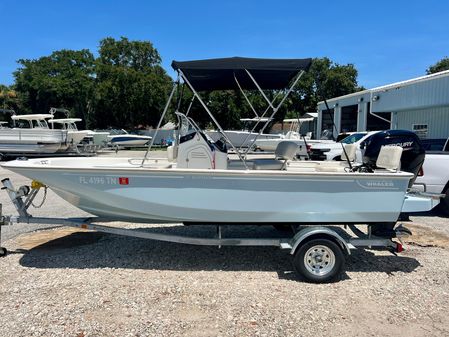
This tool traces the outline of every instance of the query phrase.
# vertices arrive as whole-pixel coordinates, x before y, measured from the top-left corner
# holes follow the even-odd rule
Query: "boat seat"
[[[400,167],[401,159],[403,148],[399,146],[382,146],[376,161],[376,166],[379,168],[389,170],[398,170]]]
[[[356,154],[357,146],[356,144],[345,144],[344,147],[345,151],[343,151],[341,158],[345,161],[354,162],[356,158]]]
[[[287,161],[295,158],[298,146],[295,142],[287,141],[281,141],[277,146],[275,152],[275,159],[257,159],[253,160],[253,170],[281,170],[286,169]]]
[[[178,152],[178,146],[176,145],[171,145],[167,147],[167,153],[168,161],[172,162],[175,161],[176,161]]]

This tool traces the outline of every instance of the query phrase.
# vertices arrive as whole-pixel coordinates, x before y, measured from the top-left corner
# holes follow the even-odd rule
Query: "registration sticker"
[[[129,185],[129,178],[127,177],[119,177],[119,184],[122,185]]]

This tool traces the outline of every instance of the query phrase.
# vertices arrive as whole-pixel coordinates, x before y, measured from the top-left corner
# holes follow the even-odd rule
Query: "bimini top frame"
[[[157,128],[159,128],[170,104],[177,86],[181,80],[191,89],[194,95],[192,100],[196,98],[204,108],[224,139],[228,142],[247,168],[244,156],[232,143],[225,133],[223,129],[201,97],[198,91],[231,90],[240,90],[256,116],[258,120],[252,131],[256,128],[258,123],[263,119],[267,120],[260,130],[259,136],[266,128],[294,88],[305,71],[309,69],[312,61],[310,58],[306,59],[261,59],[234,57],[232,58],[224,58],[181,62],[173,61],[172,66],[178,73],[178,80],[174,85],[168,101],[165,107]],[[243,90],[258,90],[265,100],[268,106],[262,115],[258,114]],[[269,100],[263,90],[280,90],[273,100]],[[274,102],[280,94],[285,89],[283,97],[276,106]],[[143,166],[153,142],[152,141],[142,162]],[[258,136],[252,142],[248,147],[248,152]],[[272,109],[270,116],[265,115]]]
[[[182,72],[184,79],[188,79],[189,83],[198,91],[229,90],[235,90],[239,89],[250,90],[279,90],[286,89],[299,72],[308,70],[311,64],[311,59],[264,59],[234,57],[230,58],[225,58],[182,62],[174,61],[171,63],[174,70]]]

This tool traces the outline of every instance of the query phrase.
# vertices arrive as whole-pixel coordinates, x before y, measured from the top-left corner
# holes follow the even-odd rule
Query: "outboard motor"
[[[364,148],[363,163],[368,169],[376,169],[376,161],[382,146],[400,146],[404,149],[401,158],[401,171],[409,172],[414,174],[414,176],[409,183],[409,187],[412,186],[424,162],[425,154],[425,149],[417,135],[414,132],[406,130],[386,130],[374,134],[361,144],[361,148]]]
[[[413,173],[414,177],[409,181],[409,187],[412,186],[424,162],[425,156],[425,150],[418,136],[413,132],[406,130],[386,130],[374,134],[361,144],[361,149],[364,149],[363,162],[363,166],[370,171],[376,169],[376,162],[382,146],[401,146],[403,150],[401,158],[401,171]],[[395,228],[396,222],[390,223],[378,223],[370,225],[372,234],[379,237],[392,238],[397,236],[398,232],[402,234],[411,234],[409,230],[401,226]]]

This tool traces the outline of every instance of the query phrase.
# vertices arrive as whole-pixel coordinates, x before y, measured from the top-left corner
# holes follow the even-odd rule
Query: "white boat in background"
[[[301,136],[300,131],[303,123],[312,122],[315,120],[315,117],[302,117],[300,118],[284,119],[283,124],[289,124],[288,131],[284,134],[280,134],[279,138],[271,139],[264,139],[258,138],[254,143],[255,149],[263,151],[275,151],[279,143],[283,141],[289,141],[294,143],[298,145],[297,155],[303,157],[307,156],[310,149],[311,144],[327,142],[331,142],[333,141],[319,140],[311,139],[311,132],[310,132],[304,136]]]
[[[264,133],[260,134],[260,136],[258,132],[251,131],[252,127],[250,127],[256,123],[261,123],[261,125],[271,120],[268,118],[244,118],[240,119],[244,124],[244,130],[223,130],[230,142],[237,148],[243,147],[247,147],[254,143],[256,139],[260,140],[273,139],[280,139],[280,134],[270,134]],[[217,141],[223,136],[219,131],[206,131],[207,135],[213,139],[211,140]]]
[[[91,130],[78,130],[76,122],[80,122],[83,120],[80,118],[65,118],[61,119],[49,119],[48,122],[52,125],[52,129],[58,129],[67,130],[67,140],[72,146],[76,146],[87,136],[91,134]],[[55,123],[60,126],[57,128],[55,127]]]
[[[0,152],[2,155],[25,154],[53,153],[67,148],[67,130],[50,130],[46,121],[54,116],[50,114],[30,114],[28,115],[11,115],[14,127],[10,128],[3,126],[0,130]]]
[[[297,119],[284,119],[283,124],[285,123],[289,125],[289,130],[284,134],[280,134],[279,138],[273,139],[257,139],[254,143],[256,149],[263,151],[273,151],[277,148],[278,144],[282,141],[288,140],[293,142],[297,144],[301,153],[305,152],[307,152],[306,145],[299,132],[301,126],[303,122],[309,121],[313,121],[313,118],[299,118]]]
[[[111,146],[128,147],[137,147],[146,145],[151,141],[152,137],[150,136],[139,135],[133,134],[129,134],[126,130],[120,129],[122,130],[111,130],[109,135],[107,137],[108,141]]]

